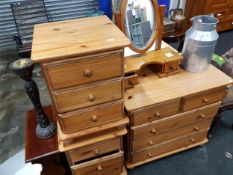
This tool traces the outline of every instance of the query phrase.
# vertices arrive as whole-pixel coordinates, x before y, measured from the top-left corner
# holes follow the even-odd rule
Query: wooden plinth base
[[[135,163],[127,163],[126,161],[126,168],[128,169],[132,169],[140,165],[142,165],[158,159],[164,158],[165,157],[179,152],[184,151],[188,149],[202,145],[208,142],[208,139],[207,138],[203,140],[203,141],[195,143],[196,144],[193,144],[177,149],[166,153],[158,156],[147,159],[146,160]]]

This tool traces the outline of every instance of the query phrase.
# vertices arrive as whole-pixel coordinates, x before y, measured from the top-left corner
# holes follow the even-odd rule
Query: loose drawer
[[[217,113],[220,105],[220,102],[199,109],[183,113],[160,120],[161,121],[155,121],[151,123],[142,125],[137,127],[132,127],[131,129],[132,139],[135,140],[144,139],[145,137],[149,137],[163,133],[178,128],[192,124],[196,124],[195,123],[209,118],[213,118]]]
[[[194,109],[214,103],[222,100],[224,97],[226,93],[226,88],[224,87],[220,87],[222,88],[219,88],[207,91],[193,95],[185,97],[183,99],[182,111],[187,111],[193,109]]]
[[[203,130],[205,131],[200,131],[200,132],[193,135],[188,136],[184,137],[168,142],[162,143],[164,144],[157,145],[152,148],[142,151],[131,154],[131,159],[132,163],[134,163],[148,159],[158,156],[161,156],[162,154],[166,154],[169,152],[174,151],[177,149],[191,145],[204,140],[207,136],[208,130]],[[176,152],[178,152],[177,150]]]
[[[182,137],[188,135],[194,134],[202,130],[208,130],[210,126],[213,119],[214,118],[210,118],[203,121],[183,127],[179,128],[175,130],[171,130],[167,132],[157,135],[150,137],[145,137],[145,139],[140,140],[136,140],[131,142],[132,146],[132,152],[136,152],[144,149],[149,148],[162,143],[166,142],[170,140],[174,140],[174,139]]]
[[[74,175],[114,175],[118,175],[122,172],[123,168],[123,152],[118,152],[120,153],[113,154],[109,156],[106,156],[102,158],[96,159],[91,161],[76,165],[71,167],[73,174]]]
[[[122,94],[123,87],[123,83],[122,78],[111,81],[104,82],[96,84],[92,84],[88,86],[80,88],[76,88],[68,90],[62,91],[56,91],[52,92],[56,108],[59,113],[67,112],[73,110],[100,104],[103,103],[109,102],[122,99],[123,97],[123,92]]]
[[[106,153],[111,153],[109,152],[120,150],[121,148],[121,137],[118,137],[116,138],[95,144],[77,149],[75,149],[71,151],[66,152],[66,154],[71,165],[73,165],[78,162],[86,159],[91,158],[102,155]]]
[[[123,101],[119,101],[114,103],[110,103],[87,109],[88,110],[79,110],[61,114],[59,114],[59,118],[63,133],[71,133],[73,132],[82,130],[100,125],[118,120],[122,119],[124,116],[124,106]]]
[[[123,70],[122,51],[119,51],[114,54],[98,56],[93,55],[87,59],[83,58],[84,59],[76,58],[70,60],[58,63],[54,63],[44,64],[44,68],[46,76],[47,76],[48,82],[53,90],[75,86],[96,81],[101,80],[117,77],[123,75]]]
[[[165,117],[173,115],[179,112],[180,104],[180,99],[177,100],[171,101],[170,101],[166,103],[159,104],[151,107],[145,108],[145,109],[134,112],[131,119],[132,126],[135,126],[143,124],[149,122],[161,119],[161,118],[165,118]]]

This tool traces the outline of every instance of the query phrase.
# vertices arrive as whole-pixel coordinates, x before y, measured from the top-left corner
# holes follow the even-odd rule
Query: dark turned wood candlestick
[[[36,112],[37,120],[38,123],[36,129],[36,133],[39,138],[46,139],[52,136],[56,133],[56,125],[54,122],[50,122],[48,118],[41,105],[38,87],[32,78],[32,72],[34,65],[30,59],[24,58],[26,59],[20,59],[13,62],[9,65],[9,68],[19,76],[25,81],[24,83],[25,89],[33,105]]]

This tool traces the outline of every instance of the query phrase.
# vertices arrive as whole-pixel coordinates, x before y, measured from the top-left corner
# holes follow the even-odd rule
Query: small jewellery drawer
[[[203,107],[199,109],[183,113],[166,118],[162,119],[159,121],[155,121],[151,123],[131,128],[132,139],[135,140],[144,139],[145,137],[149,137],[172,130],[173,129],[179,128],[190,124],[194,124],[205,119],[212,118],[217,114],[220,104],[220,102],[207,106],[208,107]]]
[[[98,144],[93,144],[89,146],[83,147],[69,151],[66,152],[67,157],[70,162],[71,165],[73,165],[78,162],[83,160],[91,158],[102,155],[106,153],[111,153],[109,152],[120,150],[121,148],[121,137],[117,137],[117,138],[112,139],[101,142],[96,143]]]
[[[174,140],[174,139],[199,132],[199,131],[209,129],[210,126],[213,119],[214,118],[210,118],[184,127],[183,127],[173,130],[150,137],[146,137],[145,139],[132,141],[132,152],[136,152],[142,150],[146,148],[152,147],[159,144],[166,142],[170,140]]]
[[[59,113],[67,112],[73,110],[92,106],[104,103],[122,99],[123,98],[122,87],[123,89],[123,84],[122,77],[121,79],[117,79],[110,81],[106,81],[101,83],[95,84],[91,84],[88,86],[61,91],[54,91],[52,92],[53,96],[53,100],[55,104],[56,108]]]
[[[123,101],[117,101],[119,102],[109,103],[82,110],[79,110],[61,114],[59,114],[59,118],[60,124],[62,128],[63,133],[69,133],[82,130],[100,125],[114,121],[119,120],[124,118],[124,106]]]
[[[183,102],[182,111],[187,111],[193,109],[194,109],[210,104],[220,101],[223,99],[226,93],[226,88],[224,87],[220,88],[219,88],[207,91],[193,95],[189,96],[183,98]]]
[[[114,53],[106,55],[103,54],[99,56],[97,55],[93,55],[86,58],[73,58],[69,60],[62,62],[44,64],[44,70],[51,88],[53,90],[75,86],[101,80],[117,77],[123,75],[123,73],[122,50]]]
[[[131,122],[133,126],[135,126],[139,125],[153,121],[158,120],[165,117],[173,115],[179,112],[180,103],[180,99],[172,101],[171,101],[164,103],[160,104],[150,107],[145,108],[132,113],[132,115]]]
[[[141,161],[143,161],[147,159],[154,158],[155,158],[157,155],[159,159],[163,153],[169,155],[169,152],[175,152],[176,149],[180,149],[179,150],[185,147],[202,141],[207,137],[208,130],[204,130],[192,135],[187,136],[179,138],[180,139],[172,140],[173,141],[162,143],[164,144],[157,145],[153,147],[142,151],[136,152],[131,154],[131,163],[135,163]],[[178,151],[178,150],[176,151],[177,153]]]
[[[107,156],[97,159],[93,160],[83,163],[72,166],[71,169],[73,173],[73,175],[120,175],[120,174],[123,170],[123,152],[120,152]]]

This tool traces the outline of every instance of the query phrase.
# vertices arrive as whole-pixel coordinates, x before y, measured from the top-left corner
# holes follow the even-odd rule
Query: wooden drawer
[[[151,148],[131,154],[131,162],[133,163],[146,160],[147,159],[152,159],[153,157],[160,156],[162,157],[162,154],[167,154],[172,151],[174,152],[174,153],[179,151],[178,149],[203,141],[207,136],[208,130],[203,130],[205,131],[201,131],[193,135],[183,137],[172,141],[163,143],[164,144],[157,145]]]
[[[206,10],[209,12],[218,11],[223,9],[227,9],[228,5],[228,0],[208,0],[206,6]]]
[[[118,175],[122,172],[123,168],[123,152],[118,152],[120,153],[113,154],[109,156],[106,156],[102,158],[96,159],[91,161],[76,165],[71,167],[73,175],[111,175]]]
[[[122,50],[117,52],[108,54],[108,53],[100,55],[93,55],[88,57],[80,58],[81,57],[71,59],[67,61],[51,63],[48,63],[43,65],[48,82],[52,90],[55,90],[79,85],[96,81],[101,80],[117,77],[123,75],[123,71]]]
[[[71,165],[73,165],[78,162],[86,159],[91,158],[102,155],[106,153],[111,153],[109,152],[120,150],[121,148],[121,137],[118,137],[116,138],[95,144],[89,146],[83,147],[69,151],[66,152],[67,157],[70,162]]]
[[[56,108],[59,113],[67,112],[73,110],[100,104],[103,103],[109,102],[122,99],[123,97],[123,84],[122,77],[121,79],[117,79],[110,81],[100,83],[96,84],[91,84],[87,86],[80,88],[76,88],[63,91],[56,91],[52,92],[54,101]]]
[[[143,124],[149,122],[161,119],[161,118],[165,118],[165,117],[173,115],[179,112],[180,104],[180,99],[172,101],[171,101],[153,106],[151,107],[145,108],[141,110],[134,112],[133,112],[131,120],[132,126],[135,126]]]
[[[226,93],[226,88],[224,87],[220,87],[222,88],[219,88],[211,90],[196,94],[188,96],[183,98],[183,104],[181,110],[183,111],[187,111],[193,109],[194,109],[214,103],[222,100],[224,97]]]
[[[201,130],[205,130],[209,129],[210,126],[213,119],[214,118],[211,118],[204,120],[195,124],[193,124],[173,130],[150,137],[145,137],[145,139],[132,141],[131,144],[132,145],[131,150],[132,152],[136,152],[144,149],[149,148],[162,143],[166,142],[170,140],[175,140],[173,139],[179,138],[186,135],[194,134]]]
[[[163,133],[171,130],[192,124],[196,124],[195,123],[209,118],[213,118],[217,113],[220,105],[220,102],[199,109],[183,113],[166,118],[159,121],[155,121],[151,123],[131,128],[131,134],[132,140],[138,140],[146,138],[144,137],[149,137]]]
[[[124,118],[124,106],[123,101],[118,101],[118,102],[101,105],[96,107],[90,108],[83,110],[79,110],[61,114],[59,114],[59,119],[62,129],[63,133],[69,133],[82,130],[100,125],[107,123],[108,123],[119,120]]]

